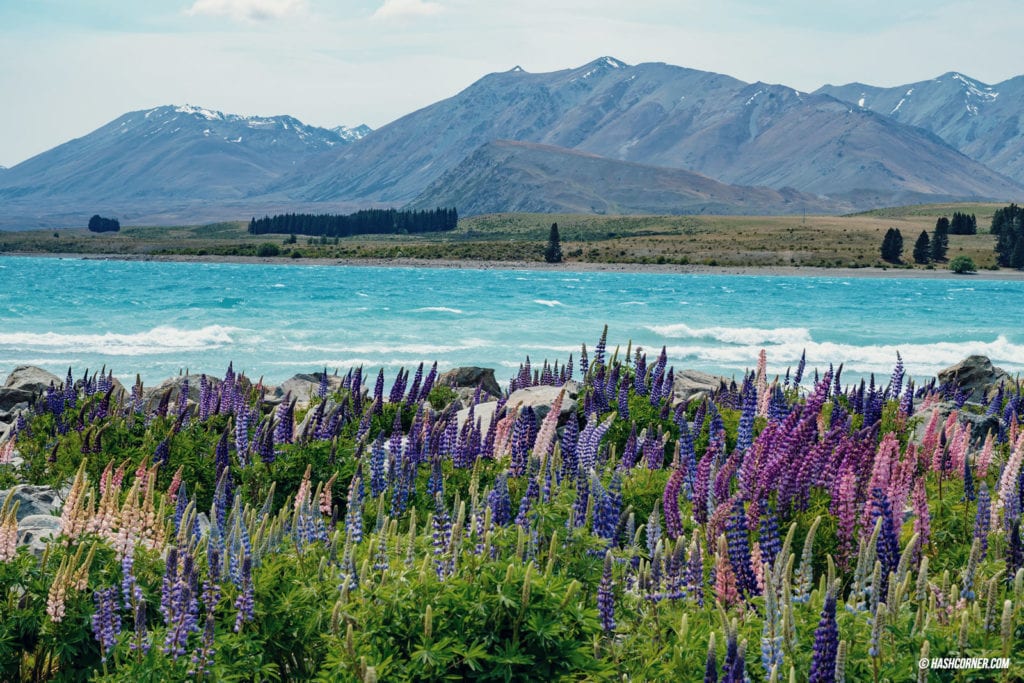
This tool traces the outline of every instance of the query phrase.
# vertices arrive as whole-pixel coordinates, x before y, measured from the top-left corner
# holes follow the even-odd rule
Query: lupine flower
[[[980,544],[980,551],[979,560],[983,560],[986,556],[988,545],[988,538],[991,521],[991,503],[987,483],[983,481],[980,488],[978,495],[976,515],[974,527],[973,536]]]
[[[615,616],[615,604],[613,588],[612,557],[610,549],[605,555],[603,572],[597,596],[597,601],[602,627],[606,633],[613,633],[616,627]]]
[[[703,571],[703,563],[698,533],[695,529],[690,545],[688,555],[688,562],[685,580],[689,595],[693,596],[699,606],[703,606],[704,602],[703,595],[704,578]]]
[[[685,478],[685,474],[678,462],[669,477],[663,493],[663,505],[665,520],[666,532],[669,538],[674,541],[683,533],[683,529],[679,501],[680,494]]]
[[[751,564],[749,540],[745,511],[741,500],[737,499],[726,527],[726,535],[728,542],[729,561],[736,577],[737,588],[742,596],[751,596],[760,594]]]
[[[488,497],[488,504],[492,511],[491,518],[493,523],[498,526],[503,526],[508,524],[511,520],[511,505],[510,496],[507,483],[507,475],[503,473],[496,477],[494,486]]]
[[[234,606],[238,611],[234,627],[234,631],[238,634],[245,622],[253,621],[255,617],[254,610],[254,595],[251,572],[252,568],[252,559],[250,554],[246,553],[242,560],[241,569],[241,587],[235,601]]]
[[[717,683],[718,679],[717,660],[715,644],[715,636],[713,631],[710,636],[705,668],[704,683]]]
[[[19,506],[19,501],[13,502],[13,490],[6,497],[3,505],[0,509],[0,562],[7,562],[16,557],[18,530],[17,510]]]
[[[106,589],[96,590],[93,595],[96,609],[91,621],[94,637],[100,643],[101,660],[105,663],[109,654],[117,644],[118,636],[121,631],[121,619],[118,611],[117,588],[111,587]]]
[[[836,598],[834,589],[831,585],[827,591],[824,604],[818,626],[815,633],[812,658],[809,676],[809,683],[830,683],[835,680],[836,660],[839,643],[838,626],[836,620]]]
[[[654,555],[654,550],[661,538],[661,525],[659,519],[659,501],[656,500],[645,527],[646,539],[646,543],[649,554]]]

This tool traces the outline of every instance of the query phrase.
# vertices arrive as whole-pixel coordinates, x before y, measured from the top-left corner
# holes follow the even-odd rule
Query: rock
[[[33,366],[24,365],[16,367],[8,376],[3,387],[23,390],[33,394],[39,394],[43,392],[52,384],[57,387],[63,383],[63,379],[43,369]]]
[[[0,505],[5,501],[8,495],[13,491],[12,504],[17,501],[19,505],[17,516],[19,522],[26,517],[43,515],[48,516],[60,508],[63,502],[63,497],[59,491],[47,486],[18,485],[10,489],[0,491]]]
[[[187,374],[168,378],[155,387],[148,388],[144,387],[143,392],[145,409],[147,413],[155,410],[168,390],[170,390],[170,407],[172,411],[180,393],[182,385],[185,379],[189,380],[188,400],[197,405],[200,398],[200,382],[203,375]],[[212,386],[218,386],[223,380],[207,376],[207,382]],[[247,389],[250,385],[248,379],[243,376],[239,378],[243,387]]]
[[[437,383],[455,388],[469,388],[474,389],[482,384],[482,389],[491,396],[497,398],[502,396],[503,392],[495,377],[494,369],[471,366],[453,368],[441,374],[438,378]]]
[[[41,515],[37,514],[28,516],[20,520],[18,526],[18,544],[27,546],[34,555],[41,556],[45,550],[48,541],[60,535],[61,531],[61,521],[59,517],[48,515]]]
[[[939,372],[938,379],[940,383],[956,383],[968,396],[968,401],[983,402],[1001,384],[1015,386],[1015,380],[1010,374],[1000,368],[994,367],[988,357],[977,355],[972,355],[962,361]]]
[[[297,405],[307,405],[311,398],[316,395],[319,389],[320,379],[323,372],[309,374],[303,373],[295,375],[268,393],[268,399],[280,403],[286,395],[290,393],[291,397],[296,399]],[[329,391],[333,392],[340,388],[343,378],[336,375],[328,374],[328,383]]]
[[[296,428],[294,433],[297,439],[304,438],[311,435],[306,434],[307,430],[311,429],[312,422],[318,411],[319,405],[317,407],[308,411],[301,422]],[[330,396],[323,405],[323,419],[327,420],[333,411],[337,409],[338,405]]]
[[[0,388],[0,412],[9,414],[19,409],[20,405],[26,407],[34,400],[38,393],[33,391],[20,388],[6,387]]]
[[[509,396],[506,405],[511,409],[518,406],[522,408],[528,406],[533,408],[539,419],[543,419],[548,413],[561,388],[552,386],[537,386],[518,390]],[[575,412],[577,408],[577,399],[580,388],[579,382],[570,381],[565,384],[566,394],[562,404],[559,420],[560,424],[564,423],[570,413]],[[481,427],[485,432],[489,427],[497,405],[496,401],[477,403],[474,412],[475,418],[481,418]],[[469,407],[458,411],[457,416],[459,427],[463,425],[468,417]]]
[[[723,386],[729,386],[730,379],[695,370],[688,369],[674,373],[673,396],[673,403],[684,403],[702,399],[706,397]]]
[[[919,443],[923,438],[929,422],[934,412],[938,412],[940,428],[953,411],[957,411],[959,422],[971,424],[971,440],[975,442],[981,442],[989,431],[999,431],[999,417],[995,415],[990,416],[972,412],[964,408],[958,409],[953,401],[941,401],[926,409],[916,412],[912,417],[918,420],[914,435],[914,440]]]

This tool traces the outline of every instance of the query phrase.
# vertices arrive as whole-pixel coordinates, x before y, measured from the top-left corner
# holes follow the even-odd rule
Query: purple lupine
[[[737,587],[741,595],[748,597],[761,594],[752,568],[746,515],[741,498],[737,499],[734,505],[732,513],[726,526],[726,534],[728,545],[729,561],[736,579]]]
[[[507,475],[503,473],[497,476],[495,480],[494,486],[488,497],[488,504],[492,512],[491,518],[493,523],[497,526],[503,526],[508,524],[511,520],[511,504],[509,491],[507,483]]]
[[[709,645],[706,660],[704,678],[704,683],[718,683],[718,679],[717,659],[715,645],[714,633],[713,632],[709,640]]]
[[[363,535],[363,510],[364,500],[362,492],[362,469],[358,469],[350,481],[346,501],[345,527],[347,536],[353,543],[357,544],[361,542]]]
[[[370,483],[371,497],[376,498],[383,493],[387,485],[385,470],[386,453],[384,448],[383,433],[379,433],[371,447],[370,469],[371,473]]]
[[[659,517],[659,501],[655,500],[655,503],[649,516],[645,526],[646,540],[646,545],[649,554],[653,556],[656,547],[661,539],[661,525]]]
[[[762,511],[760,525],[758,542],[761,553],[761,560],[774,567],[775,559],[781,549],[777,517],[769,507],[766,500],[760,506]]]
[[[896,570],[899,559],[898,541],[893,521],[893,514],[890,502],[887,496],[879,487],[872,489],[872,522],[882,518],[881,529],[876,542],[876,549],[882,568],[881,585],[878,589],[878,594],[882,596],[887,595],[888,579],[889,573]]]
[[[570,520],[567,520],[567,526],[571,520],[572,527],[579,528],[585,526],[590,496],[590,478],[581,472],[576,475],[575,479],[576,491]]]
[[[897,361],[892,374],[889,386],[886,390],[886,398],[899,399],[903,388],[903,381],[905,373],[904,365],[900,353],[896,351]]]
[[[979,560],[983,560],[987,554],[988,540],[991,518],[991,508],[990,495],[987,483],[983,481],[980,487],[977,498],[977,507],[973,535],[980,543],[980,555]]]
[[[657,434],[650,428],[647,429],[642,449],[645,463],[649,470],[657,470],[663,467],[665,458],[664,449],[664,442],[659,428]]]
[[[615,534],[618,528],[621,512],[622,499],[621,488],[621,474],[615,470],[606,491],[601,485],[595,474],[592,483],[592,491],[601,491],[601,495],[595,498],[593,527],[596,535],[600,538],[608,540],[610,544],[615,544]]]
[[[187,416],[189,389],[189,381],[187,377],[182,380],[177,398],[176,409],[176,415],[183,420],[183,423],[187,424]]]
[[[562,433],[560,442],[561,446],[562,465],[561,466],[561,479],[572,478],[576,476],[578,464],[577,453],[577,448],[579,436],[579,428],[578,419],[575,411],[571,411]],[[492,418],[492,427],[496,422],[496,418]]]
[[[605,325],[599,341],[595,347],[594,358],[594,362],[596,366],[603,366],[605,353],[607,342],[608,325]]]
[[[818,626],[815,633],[812,658],[809,676],[809,683],[832,683],[835,679],[836,658],[838,653],[839,639],[839,633],[836,618],[836,598],[833,587],[829,587],[826,596]]]
[[[800,382],[801,382],[806,365],[806,350],[803,350],[796,370],[793,378],[793,382],[794,386],[799,386]]]
[[[388,396],[388,403],[396,403],[400,402],[404,395],[405,387],[406,372],[404,368],[399,368],[398,372]]]
[[[1008,581],[1022,568],[1024,568],[1024,545],[1021,538],[1021,521],[1017,520],[1012,526],[1010,531],[1007,551],[1005,559],[1006,567],[1006,577]]]
[[[234,604],[237,614],[233,630],[237,633],[241,631],[244,623],[255,620],[254,606],[255,606],[252,578],[252,559],[251,554],[245,553],[241,565],[241,585]]]
[[[247,460],[246,456],[248,452],[249,442],[249,411],[244,405],[236,412],[235,439],[236,454],[240,462],[244,464]]]
[[[529,447],[535,442],[530,437],[530,424],[533,420],[533,411],[528,408],[521,411],[516,418],[513,428],[510,447],[511,455],[509,467],[509,473],[515,477],[523,476],[526,472]]]
[[[615,616],[615,606],[613,580],[613,558],[610,550],[605,553],[603,572],[597,595],[598,608],[603,630],[607,633],[613,633],[616,627]]]
[[[622,381],[618,391],[618,409],[620,417],[625,421],[629,421],[628,384],[626,381]]]
[[[530,476],[526,491],[521,499],[515,522],[519,526],[525,529],[529,526],[529,514],[533,505],[540,497],[540,486],[535,476]]]
[[[620,462],[620,468],[627,471],[631,469],[635,466],[640,447],[638,443],[637,434],[637,427],[635,421],[631,425],[631,430],[624,445]]]
[[[662,504],[665,521],[665,531],[669,538],[674,541],[683,533],[683,528],[680,510],[679,499],[686,474],[677,462],[666,483],[663,493]]]
[[[159,466],[165,465],[169,460],[170,454],[169,441],[165,437],[156,447],[153,458],[153,464]]]
[[[449,566],[446,556],[451,539],[452,529],[451,518],[440,494],[434,496],[435,502],[435,514],[432,521],[432,541],[435,569],[438,578],[443,580],[449,576],[448,570]]]
[[[192,555],[185,549],[172,547],[168,553],[162,591],[161,606],[167,628],[163,651],[165,655],[169,655],[175,660],[186,653],[185,646],[190,632],[198,632],[198,584]]]
[[[645,396],[648,394],[646,354],[642,354],[639,346],[636,351],[634,366],[634,382],[633,386],[634,392],[639,396]]]
[[[737,437],[736,449],[742,453],[746,452],[752,444],[753,440],[754,422],[757,406],[756,392],[752,390],[744,392],[742,413],[740,418]]]
[[[434,386],[438,375],[437,368],[437,362],[435,361],[423,382],[420,392],[417,398],[418,401],[426,400]]]
[[[699,540],[696,535],[691,542],[689,551],[685,581],[689,595],[693,596],[696,603],[700,606],[704,606],[704,600],[703,593],[704,583],[703,564]]]
[[[92,628],[94,636],[100,645],[101,659],[105,663],[108,655],[116,645],[121,629],[121,619],[118,611],[117,586],[104,589],[96,590],[93,594],[96,610],[92,618]]]

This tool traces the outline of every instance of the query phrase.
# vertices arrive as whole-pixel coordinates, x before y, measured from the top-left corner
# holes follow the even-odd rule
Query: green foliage
[[[552,223],[548,239],[547,245],[544,251],[544,257],[546,262],[551,263],[560,263],[563,259],[561,244],[557,223]]]
[[[280,255],[280,249],[275,243],[266,242],[259,245],[257,249],[256,255],[260,257],[275,257]]]
[[[960,274],[974,273],[977,269],[974,262],[970,257],[964,256],[957,256],[952,259],[949,264],[949,269],[954,272]]]
[[[913,250],[913,258],[916,263],[925,265],[929,263],[931,258],[931,252],[930,239],[927,231],[922,231],[916,241]]]
[[[899,230],[895,228],[889,228],[884,236],[880,251],[883,260],[893,263],[901,263],[903,245],[903,238]]]
[[[443,410],[454,401],[458,399],[458,394],[452,387],[445,385],[435,385],[428,394],[428,401],[433,408],[438,411]]]

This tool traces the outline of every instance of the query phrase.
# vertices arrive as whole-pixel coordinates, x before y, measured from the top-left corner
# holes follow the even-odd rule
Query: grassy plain
[[[980,269],[995,267],[994,238],[987,233],[992,214],[1002,204],[936,204],[882,209],[844,216],[604,216],[569,214],[493,214],[462,219],[456,231],[421,235],[377,235],[325,240],[300,236],[295,244],[285,244],[286,235],[247,235],[244,221],[180,227],[125,227],[118,233],[93,234],[84,229],[11,232],[0,234],[0,252],[126,255],[193,255],[254,256],[260,245],[269,242],[278,247],[281,258],[363,258],[470,259],[488,261],[541,261],[551,222],[558,222],[566,262],[743,266],[790,266],[857,267],[882,266],[879,251],[883,235],[891,226],[900,230],[904,240],[904,262],[910,267],[912,245],[922,231],[932,232],[937,218],[958,211],[976,214],[980,233],[972,236],[951,235],[948,257],[970,256]]]

